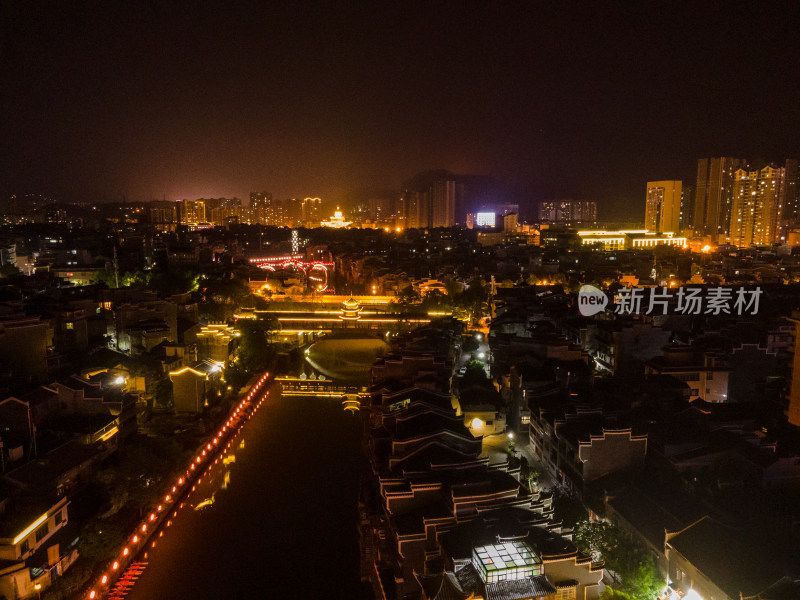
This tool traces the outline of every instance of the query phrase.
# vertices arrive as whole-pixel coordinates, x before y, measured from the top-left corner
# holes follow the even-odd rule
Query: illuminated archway
[[[316,262],[312,264],[307,273],[309,285],[314,291],[322,292],[326,290],[328,286],[328,269],[324,264]]]

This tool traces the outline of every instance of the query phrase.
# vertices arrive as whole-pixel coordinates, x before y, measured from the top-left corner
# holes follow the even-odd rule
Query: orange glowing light
[[[107,575],[103,575],[101,579],[101,584],[106,584],[108,580],[108,579]]]
[[[123,556],[127,556],[129,552],[129,549],[126,547],[125,547],[122,552]]]
[[[114,570],[117,570],[119,566],[119,563],[116,561],[115,561],[112,566],[113,571]]]
[[[90,599],[94,599],[96,596],[96,592],[93,590],[91,590],[89,596]]]
[[[136,535],[134,535],[132,541],[133,543],[137,543],[138,541],[138,536]]]

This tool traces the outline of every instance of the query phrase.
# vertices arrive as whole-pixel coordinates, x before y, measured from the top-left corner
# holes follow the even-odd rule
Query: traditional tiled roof
[[[688,524],[667,511],[662,505],[633,487],[625,487],[619,494],[608,500],[609,505],[626,521],[640,533],[654,547],[663,549],[665,530],[676,531]]]
[[[532,598],[544,597],[557,591],[545,576],[536,576],[517,580],[505,581],[486,584],[486,596],[487,600],[528,600]]]
[[[800,578],[796,577],[791,577],[785,576],[765,590],[758,594],[758,600],[795,600],[800,597]]]
[[[411,415],[406,418],[401,418],[397,419],[395,429],[395,438],[403,440],[425,435],[437,431],[448,430],[468,438],[473,439],[472,435],[464,425],[462,419],[453,415],[443,415],[427,411]]]
[[[726,526],[711,518],[706,516],[671,538],[667,543],[683,556],[721,590],[733,598],[739,597],[740,592],[747,596],[756,594],[777,580],[782,573],[779,560],[769,548],[759,545],[748,539],[745,533]]]

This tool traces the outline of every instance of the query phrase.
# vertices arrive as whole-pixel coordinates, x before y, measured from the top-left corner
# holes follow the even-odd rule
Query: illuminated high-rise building
[[[788,230],[800,228],[800,190],[798,183],[800,179],[800,161],[793,159],[787,159],[784,168],[784,175],[780,197],[780,203],[778,221],[778,237],[780,242],[786,242],[788,235]]]
[[[456,221],[455,219],[456,197],[458,192],[458,188],[461,188],[461,194],[463,197],[463,185],[459,184],[453,180],[439,180],[434,182],[429,191],[430,202],[430,217],[429,221],[430,227],[453,227]]]
[[[597,206],[595,201],[579,201],[568,199],[561,200],[548,200],[539,203],[539,220],[551,222],[576,222],[591,223],[597,221]]]
[[[696,233],[702,235],[712,236],[714,242],[723,241],[729,231],[733,195],[734,175],[735,171],[746,167],[746,160],[732,157],[698,159],[697,180],[695,190],[693,227]]]
[[[428,192],[405,190],[402,195],[399,205],[398,212],[398,224],[404,228],[424,228],[429,227],[429,209],[430,205]]]
[[[161,201],[157,200],[149,203],[148,205],[150,222],[157,231],[165,232],[170,231],[175,231],[178,220],[178,203],[171,201]]]
[[[179,202],[180,222],[183,225],[195,225],[206,222],[206,217],[205,202],[202,200],[188,200],[184,199]]]
[[[424,173],[412,180],[403,192],[397,207],[396,222],[398,226],[407,228],[451,227],[456,224],[456,211],[458,206],[464,204],[465,190],[465,184],[457,177],[444,172]]]
[[[649,232],[672,232],[677,233],[680,229],[680,214],[682,194],[682,182],[675,180],[647,182],[645,225],[645,229]]]
[[[302,201],[301,210],[301,220],[306,227],[318,227],[323,218],[322,211],[322,200],[317,197],[307,197]]]
[[[389,221],[394,222],[394,203],[392,198],[386,197],[374,197],[369,199],[367,203],[368,209],[368,218],[376,222],[384,223]]]
[[[729,230],[730,243],[739,247],[767,245],[777,241],[777,227],[785,169],[767,166],[762,169],[749,171],[744,169],[737,170],[734,175],[733,197]]]
[[[249,217],[250,224],[267,224],[267,216],[269,208],[272,202],[272,195],[265,191],[263,192],[251,192],[250,194]]]
[[[683,230],[692,228],[694,221],[694,210],[695,188],[692,186],[684,185],[682,187],[680,217],[680,229]]]
[[[236,198],[218,198],[214,199],[205,199],[206,209],[206,216],[209,223],[220,226],[240,222],[242,215],[241,199]]]

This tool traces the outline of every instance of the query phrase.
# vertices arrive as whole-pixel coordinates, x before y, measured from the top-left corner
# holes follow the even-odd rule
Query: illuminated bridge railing
[[[281,378],[279,377],[274,379],[282,386],[282,392],[283,396],[300,395],[331,396],[340,397],[344,395],[356,395],[360,396],[369,394],[367,386],[354,385],[350,385],[335,383],[329,380],[316,380],[293,378]]]

